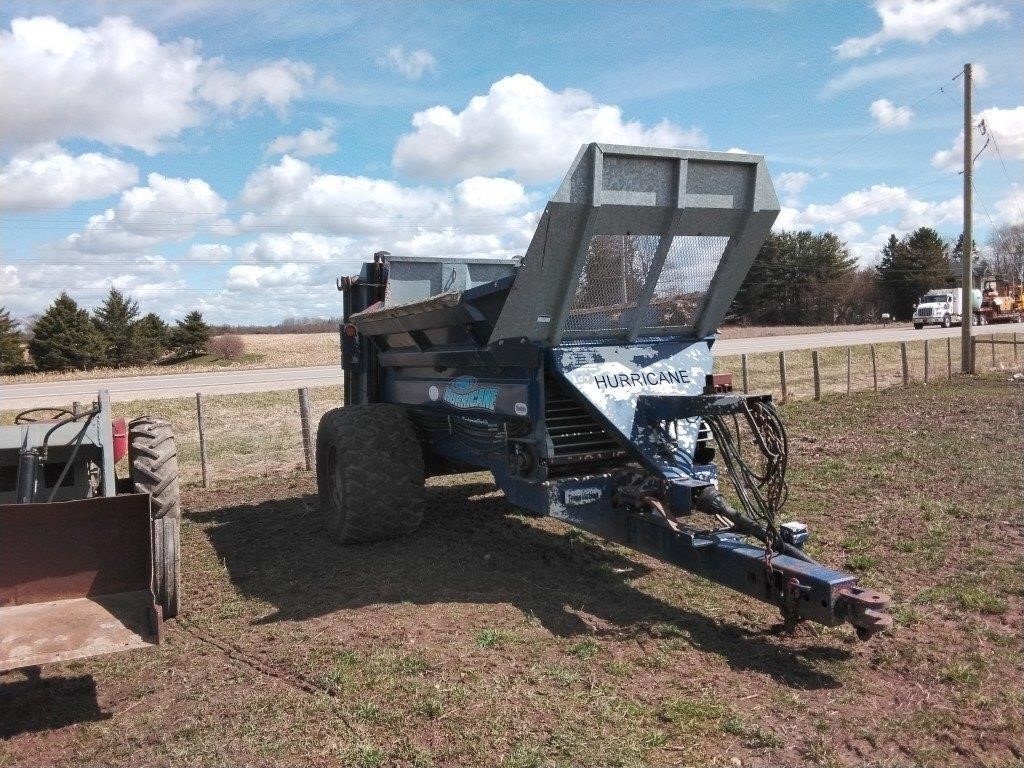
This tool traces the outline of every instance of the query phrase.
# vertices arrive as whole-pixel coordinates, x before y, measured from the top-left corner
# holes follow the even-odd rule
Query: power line
[[[972,182],[971,182],[975,197],[981,205],[983,210],[991,225],[993,230],[997,228],[992,216],[991,216],[985,203],[972,179]]]
[[[995,133],[987,122],[982,119],[982,125],[984,126],[988,136],[991,140],[1009,187],[1010,194],[1020,215],[1022,223],[1024,223],[1024,209],[1022,209],[1014,184],[1010,178],[1006,164],[998,144],[997,138]]]
[[[895,123],[899,118],[898,112],[889,119],[881,122],[872,129],[823,159],[816,165],[811,167],[811,171],[820,171],[828,161],[845,152],[883,129]],[[907,109],[913,109],[926,100],[941,92],[945,93],[944,89],[963,74],[963,69],[949,80],[926,94],[912,103]]]

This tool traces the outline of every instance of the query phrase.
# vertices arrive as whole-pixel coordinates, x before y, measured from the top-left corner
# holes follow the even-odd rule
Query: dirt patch
[[[893,633],[860,644],[850,630],[804,626],[790,639],[766,631],[777,618],[769,608],[663,564],[510,507],[482,473],[432,481],[423,529],[402,541],[340,548],[328,542],[319,522],[312,481],[304,472],[212,492],[189,491],[184,536],[186,598],[181,620],[168,624],[168,640],[162,648],[45,667],[39,681],[14,672],[0,677],[0,765],[152,764],[157,765],[728,765],[735,757],[744,765],[1004,765],[1024,760],[1024,592],[1021,518],[1021,389],[991,378],[789,405],[783,410],[793,443],[789,513],[813,526],[813,553],[829,564],[857,569],[865,582],[894,594],[897,626]]]

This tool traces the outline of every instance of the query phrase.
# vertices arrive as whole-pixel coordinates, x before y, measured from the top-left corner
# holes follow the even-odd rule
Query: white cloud
[[[1001,224],[1011,223],[1024,225],[1024,191],[1019,184],[1013,183],[1004,198],[997,201],[994,206],[995,210],[994,214],[997,222]]]
[[[888,99],[879,99],[872,102],[869,108],[869,112],[880,128],[901,128],[909,125],[914,114],[911,108],[906,106],[897,106]]]
[[[931,77],[936,69],[948,66],[948,58],[942,55],[929,53],[910,56],[895,57],[854,65],[843,72],[829,79],[825,86],[818,93],[819,98],[826,98],[873,83],[894,80],[904,81],[914,78]]]
[[[135,252],[149,249],[159,243],[185,239],[194,234],[198,226],[216,224],[226,209],[226,202],[201,179],[188,179],[168,178],[152,172],[148,177],[148,186],[131,188],[123,193],[117,205],[100,214],[90,217],[82,232],[69,235],[64,242],[65,248],[81,253],[103,254]]]
[[[833,48],[841,59],[857,58],[881,50],[890,42],[897,41],[927,43],[942,32],[946,31],[956,34],[962,34],[994,21],[1005,21],[1010,15],[1002,8],[976,0],[875,0],[874,6],[882,24],[881,29],[869,36],[848,38]]]
[[[281,113],[299,94],[312,73],[310,66],[285,60],[265,65],[242,75],[225,68],[221,59],[203,60],[196,42],[186,38],[163,43],[152,33],[124,17],[105,18],[93,27],[73,27],[49,16],[13,19],[9,30],[0,31],[0,91],[3,95],[3,108],[0,112],[0,134],[3,144],[15,147],[75,137],[131,147],[149,153],[158,152],[185,130],[206,123],[212,108],[244,112],[266,104]]]
[[[188,289],[185,280],[181,278],[177,265],[159,255],[145,254],[126,259],[122,257],[93,257],[68,264],[65,258],[52,262],[46,259],[27,261],[15,261],[0,267],[0,291],[5,297],[4,301],[15,316],[24,317],[41,312],[61,290],[67,290],[83,307],[90,308],[96,306],[113,286],[139,300],[143,311],[155,311],[164,316],[169,297],[187,295]]]
[[[529,183],[555,180],[564,172],[582,144],[593,141],[673,147],[706,146],[706,138],[698,129],[686,130],[666,120],[649,127],[638,121],[624,121],[620,107],[597,103],[591,94],[577,89],[553,91],[528,75],[518,74],[496,81],[485,95],[473,97],[463,111],[456,113],[446,106],[435,106],[413,114],[414,131],[399,137],[393,156],[394,167],[420,178],[445,179],[512,172],[518,180]]]
[[[943,225],[958,223],[962,218],[962,197],[958,195],[944,200],[928,201],[915,198],[903,187],[878,184],[843,195],[838,201],[830,204],[811,204],[801,209],[796,206],[783,206],[774,228],[778,230],[829,230],[836,233],[847,242],[851,252],[862,263],[867,263],[877,256],[878,250],[890,234],[904,235],[922,226],[942,229]],[[881,221],[869,236],[864,238],[866,220]]]
[[[310,65],[285,59],[262,66],[243,74],[221,68],[221,59],[215,59],[212,63],[214,68],[208,73],[199,91],[201,97],[223,111],[234,109],[246,115],[264,102],[277,112],[279,116],[284,116],[288,105],[302,95],[304,85],[312,79],[314,71]]]
[[[813,178],[811,174],[801,171],[783,172],[776,177],[775,182],[777,189],[785,195],[796,196],[802,192]]]
[[[455,195],[459,203],[467,208],[501,214],[523,208],[528,201],[524,188],[517,182],[502,178],[494,178],[477,176],[462,181],[455,187]]]
[[[240,263],[229,270],[226,289],[251,292],[272,288],[277,298],[301,287],[329,286],[336,276],[350,271],[376,250],[387,250],[396,255],[513,255],[523,253],[539,219],[528,195],[518,182],[504,178],[471,177],[451,187],[405,186],[390,180],[325,173],[306,162],[285,154],[277,163],[256,170],[245,183],[240,200],[251,209],[240,218],[240,230],[258,231],[269,226],[293,229],[288,233],[264,232],[233,250]]]
[[[975,114],[974,124],[978,126],[982,120],[993,135],[1005,159],[1024,160],[1024,105],[1010,109],[990,108]],[[963,132],[961,132],[948,149],[939,151],[934,154],[931,162],[933,166],[952,171],[961,169],[963,165]],[[981,150],[986,140],[978,128],[973,134],[975,154]],[[985,152],[995,154],[994,147],[989,147]]]
[[[266,155],[278,155],[289,154],[299,157],[309,157],[319,155],[331,154],[337,151],[338,147],[337,143],[333,140],[335,129],[329,125],[319,129],[306,129],[295,135],[281,135],[268,144]]]
[[[936,203],[922,201],[912,197],[904,187],[878,184],[868,188],[854,191],[842,196],[835,204],[809,204],[795,217],[799,228],[825,225],[830,228],[837,227],[844,223],[881,215],[898,214],[897,227],[902,230],[911,230],[921,225],[936,226],[953,220],[962,215],[962,199],[958,197]]]
[[[380,247],[399,253],[393,242],[412,242],[416,236],[442,232],[451,240],[455,252],[463,252],[462,233],[495,235],[509,250],[519,248],[528,242],[535,225],[535,214],[529,210],[530,201],[521,184],[508,179],[479,177],[466,179],[451,189],[426,186],[404,186],[391,180],[323,173],[306,162],[286,155],[275,164],[263,167],[252,174],[244,186],[240,200],[251,209],[240,218],[240,228],[252,230],[268,225],[303,231],[313,228],[330,235],[366,238],[366,248]]]
[[[212,243],[192,244],[185,255],[185,260],[203,263],[215,263],[225,261],[232,257],[232,248],[226,244]]]
[[[137,182],[139,173],[135,166],[99,153],[89,153],[73,156],[54,143],[48,143],[30,147],[11,158],[0,170],[0,210],[24,210],[67,207],[77,202],[105,197]]]
[[[365,254],[353,253],[353,245],[356,241],[352,238],[327,236],[301,231],[295,231],[287,234],[264,233],[254,240],[237,247],[234,252],[240,260],[250,263],[282,263],[286,262],[305,263],[326,263],[355,258]]]
[[[281,265],[265,266],[247,264],[234,266],[229,269],[225,285],[229,290],[254,291],[261,291],[268,288],[297,285],[307,285],[311,282],[312,271],[308,265],[291,263]]]
[[[434,72],[437,67],[437,62],[432,53],[424,49],[419,49],[407,52],[402,45],[396,45],[388,48],[378,61],[379,65],[395,72],[410,80],[418,80],[427,72]]]

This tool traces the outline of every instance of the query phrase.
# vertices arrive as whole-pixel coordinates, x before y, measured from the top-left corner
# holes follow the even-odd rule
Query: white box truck
[[[958,288],[940,288],[931,290],[918,301],[913,317],[913,324],[916,329],[921,329],[926,325],[939,325],[946,328],[962,322],[963,315],[962,298],[962,291]]]

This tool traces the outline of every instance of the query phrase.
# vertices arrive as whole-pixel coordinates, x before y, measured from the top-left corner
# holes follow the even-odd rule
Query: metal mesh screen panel
[[[565,325],[566,332],[608,331],[624,327],[631,322],[637,301],[649,272],[659,240],[657,235],[632,235],[604,234],[593,237],[589,246],[582,274]]]
[[[688,327],[694,324],[708,289],[729,242],[729,238],[725,236],[675,236],[656,284],[649,307],[644,310],[643,327]]]

